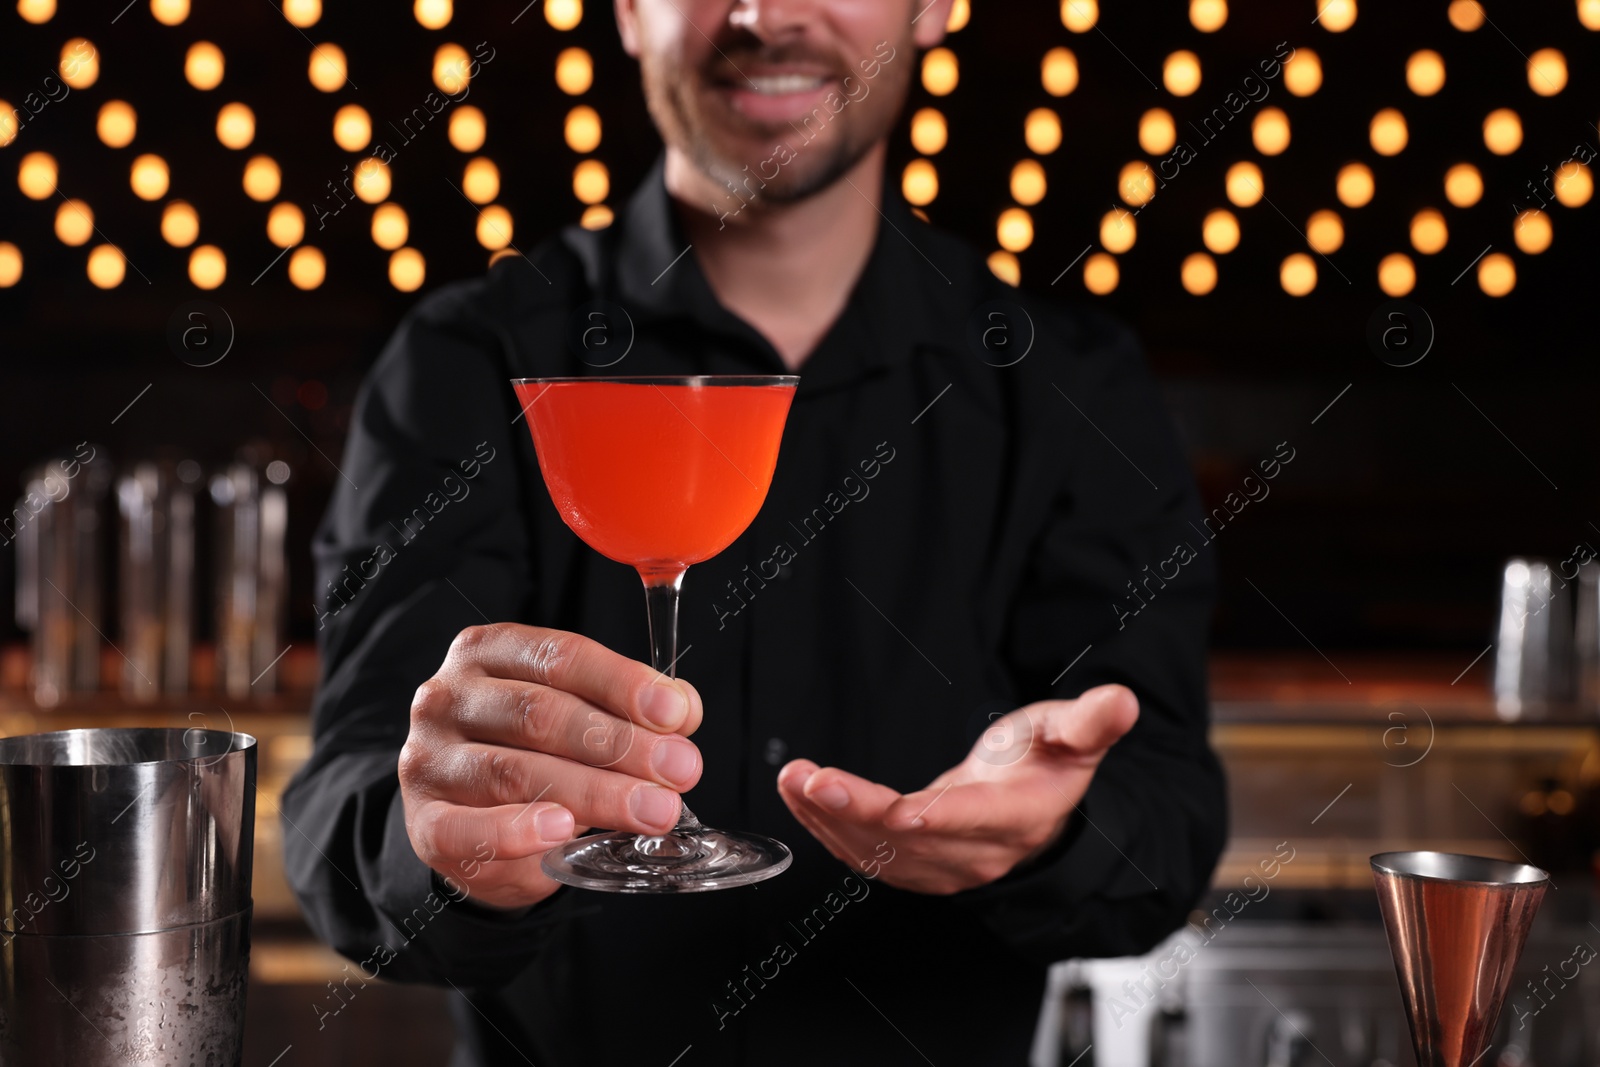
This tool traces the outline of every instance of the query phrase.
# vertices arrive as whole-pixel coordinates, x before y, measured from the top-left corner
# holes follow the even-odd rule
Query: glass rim
[[[672,375],[566,376],[514,378],[510,380],[512,385],[579,383],[583,382],[644,385],[680,385],[793,387],[799,385],[800,375],[699,374],[695,375]]]

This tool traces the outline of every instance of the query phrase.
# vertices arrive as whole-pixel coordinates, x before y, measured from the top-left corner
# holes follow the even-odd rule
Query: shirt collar
[[[800,370],[803,391],[846,383],[868,373],[904,364],[922,347],[949,345],[964,327],[959,308],[970,306],[971,281],[954,252],[954,242],[936,235],[912,213],[886,177],[873,249],[841,316]],[[620,215],[614,263],[617,297],[641,323],[687,319],[704,329],[747,339],[760,356],[762,370],[782,373],[783,367],[772,347],[754,328],[720,304],[682,232],[675,207],[664,185],[664,157],[659,157]]]

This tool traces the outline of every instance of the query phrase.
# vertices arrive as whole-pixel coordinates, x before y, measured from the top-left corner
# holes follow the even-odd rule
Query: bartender
[[[422,301],[403,321],[361,387],[332,502],[315,539],[323,674],[314,707],[315,751],[283,799],[288,872],[312,929],[370,974],[452,988],[457,1065],[1024,1063],[1034,1036],[1048,964],[1061,958],[1143,953],[1177,927],[1206,888],[1225,837],[1224,779],[1207,742],[1205,647],[1215,568],[1184,456],[1131,331],[1094,309],[1039,302],[994,279],[979,251],[917,219],[885,176],[886,148],[925,50],[941,41],[951,0],[616,0],[616,16],[665,152],[608,229],[574,228]],[[691,570],[683,589],[676,682],[650,669],[636,572],[588,550],[562,523],[549,498],[509,379],[549,375],[799,374],[772,488],[756,521],[728,550]],[[792,868],[752,888],[685,895],[617,895],[564,887],[540,872],[541,854],[592,828],[664,833],[687,791],[706,824],[770,834],[794,848]]]

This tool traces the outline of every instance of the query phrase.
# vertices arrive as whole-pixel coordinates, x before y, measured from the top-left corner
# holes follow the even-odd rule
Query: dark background
[[[1596,41],[1568,3],[1495,5],[1476,33],[1455,31],[1442,4],[1363,4],[1354,27],[1336,35],[1315,24],[1316,3],[1236,0],[1220,33],[1195,31],[1182,4],[1105,4],[1095,31],[1068,33],[1054,3],[977,3],[969,24],[946,41],[961,61],[961,85],[944,99],[915,88],[908,110],[937,105],[950,120],[930,219],[991,251],[1030,109],[1055,107],[1066,131],[1061,149],[1043,159],[1051,188],[1033,212],[1037,239],[1020,257],[1024,287],[1102,304],[1138,327],[1211,505],[1286,440],[1297,452],[1264,501],[1249,505],[1217,538],[1225,578],[1215,637],[1222,648],[1306,648],[1286,614],[1321,648],[1434,648],[1477,652],[1490,637],[1499,564],[1511,553],[1567,557],[1580,542],[1600,543],[1593,419],[1596,206],[1552,207],[1555,241],[1544,255],[1525,256],[1512,245],[1513,199],[1598,134]],[[14,106],[45,85],[68,38],[85,35],[101,54],[99,82],[43,109],[0,154],[0,238],[22,248],[24,277],[0,296],[0,491],[9,497],[25,468],[88,438],[124,460],[169,447],[215,465],[255,441],[292,464],[292,635],[312,633],[308,539],[331,488],[356,386],[397,320],[420,294],[397,293],[369,233],[372,206],[352,204],[318,231],[310,204],[357,159],[332,143],[333,112],[352,101],[370,111],[378,141],[431,90],[432,53],[444,41],[495,49],[464,101],[483,108],[519,248],[579,218],[562,119],[578,101],[598,109],[615,207],[659,150],[640,98],[635,67],[618,48],[610,5],[591,1],[578,28],[561,33],[521,1],[461,3],[445,30],[423,30],[406,4],[331,4],[303,35],[271,3],[199,4],[179,27],[158,25],[146,5],[65,3],[40,27],[0,9],[0,97]],[[484,270],[489,254],[474,240],[475,209],[452,189],[468,157],[449,146],[443,114],[392,161],[393,192],[428,263],[424,292]],[[1139,158],[1138,116],[1152,106],[1167,107],[1198,154],[1138,217],[1138,243],[1120,259],[1121,285],[1106,297],[1089,296],[1074,258],[1095,238],[1124,163]],[[1288,111],[1294,139],[1282,156],[1260,157],[1249,141],[1254,105],[1209,145],[1185,132],[1284,41],[1320,54],[1325,82],[1311,98],[1292,97],[1276,79],[1267,103]],[[312,293],[293,288],[264,231],[269,206],[246,199],[239,182],[246,158],[269,153],[284,169],[284,198],[307,210],[307,241],[327,254],[327,281]],[[1412,301],[1426,309],[1438,336],[1424,361],[1401,369],[1380,362],[1364,338],[1369,319],[1387,300],[1375,281],[1379,258],[1408,251],[1419,269]],[[57,203],[25,199],[13,179],[21,156],[40,149],[59,159],[61,193],[89,202],[103,237],[70,249],[52,235]],[[185,365],[168,344],[168,321],[197,297],[224,307],[237,335],[226,359],[206,369]],[[188,283],[187,254],[159,237],[161,203],[176,196],[197,206],[202,237],[227,253],[228,280],[209,294]],[[1200,245],[1200,219],[1217,206],[1235,210],[1244,234],[1212,294],[1194,298],[1179,286],[1179,263]],[[1340,212],[1347,236],[1308,297],[1291,298],[1278,286],[1278,263],[1304,246],[1305,218],[1321,207]],[[223,84],[203,94],[183,79],[183,53],[195,39],[218,43],[228,60]],[[1468,265],[1489,244],[1516,261],[1517,289],[1500,300],[1482,294]],[[1241,158],[1259,162],[1271,203],[1232,209],[1223,196],[1223,171]],[[158,152],[173,169],[169,196],[148,204],[130,192],[127,167],[139,152]],[[139,134],[129,148],[110,150],[94,134],[99,105],[117,97],[137,107]],[[246,151],[224,149],[212,134],[217,108],[238,99],[256,110],[257,139]],[[1405,57],[1423,46],[1442,52],[1449,77],[1438,96],[1418,99],[1404,84]],[[342,46],[354,84],[325,95],[305,77],[312,42]],[[1405,112],[1412,140],[1399,157],[1379,158],[1367,143],[1367,122],[1386,105]],[[1527,87],[1525,56],[1550,45],[1567,55],[1569,86],[1547,99]],[[595,86],[575,100],[554,87],[555,54],[576,44],[594,55]],[[1040,86],[1039,60],[1057,44],[1076,52],[1082,79],[1074,94],[1054,99]],[[1524,145],[1510,157],[1491,156],[1479,135],[1484,115],[1509,106],[1523,118]],[[1352,159],[1373,166],[1378,193],[1366,208],[1346,210],[1334,197],[1334,173]],[[103,240],[121,246],[131,263],[121,287],[101,292],[85,276],[87,249]],[[1177,47],[1200,55],[1203,83],[1186,99],[1158,90],[1163,56]],[[1464,160],[1481,168],[1487,192],[1472,209],[1452,208],[1442,194],[1445,169]],[[1409,249],[1408,219],[1428,205],[1445,213],[1451,239],[1436,257]],[[915,154],[902,127],[891,146],[895,174]]]

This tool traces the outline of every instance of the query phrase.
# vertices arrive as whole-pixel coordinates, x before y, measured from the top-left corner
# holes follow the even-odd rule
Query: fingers
[[[901,796],[892,789],[836,768],[819,768],[811,760],[794,760],[784,767],[778,778],[779,791],[787,800],[811,806],[820,814],[828,818],[859,824],[879,821],[886,809]]]
[[[686,791],[696,784],[703,769],[698,747],[676,733],[661,733],[643,728],[608,713],[570,693],[538,684],[498,679],[479,679],[474,685],[462,687],[463,693],[456,703],[455,727],[469,740],[542,752]]]
[[[1021,710],[1030,711],[1037,738],[1047,744],[1098,761],[1110,747],[1130,730],[1137,720],[1139,712],[1138,700],[1129,688],[1115,684],[1099,686],[1086,691],[1074,701],[1044,701]]]
[[[661,834],[673,828],[681,808],[681,797],[672,789],[610,770],[590,767],[559,757],[500,746],[468,742],[452,746],[424,771],[412,775],[413,785],[434,798],[467,808],[492,810],[510,804],[519,810],[534,800],[558,804],[572,813],[579,826],[596,826],[646,834]]]
[[[571,839],[575,826],[572,812],[558,804],[547,802],[479,807],[470,807],[438,800],[423,807],[414,818],[411,833],[413,847],[426,864],[460,879],[465,869],[472,869],[489,858],[516,859],[540,854]]]
[[[613,714],[658,731],[694,732],[703,717],[703,706],[692,684],[669,678],[654,669],[616,653],[597,642],[574,633],[510,623],[469,627],[458,635],[448,654],[446,664],[479,675],[530,682],[569,692]]]

